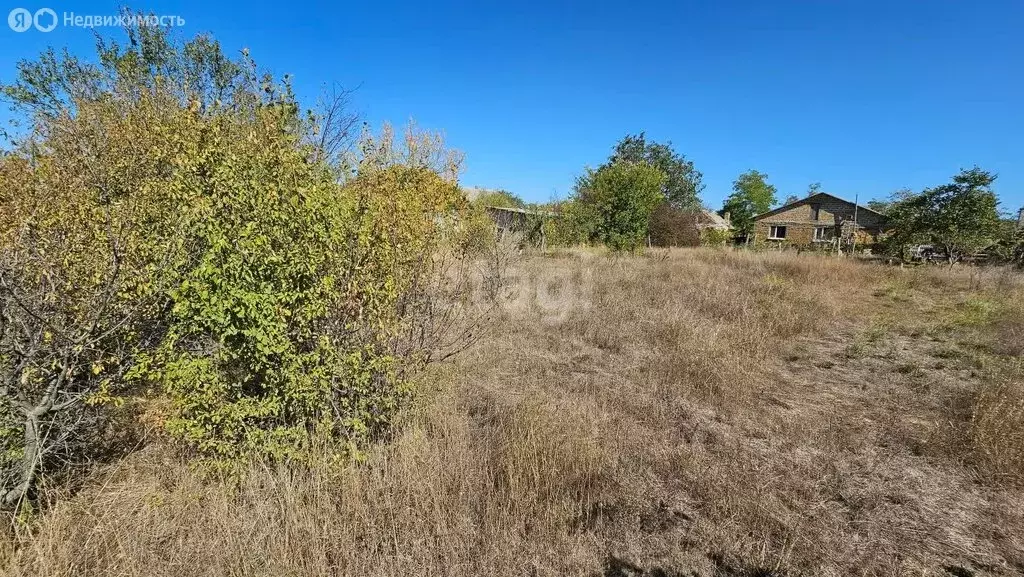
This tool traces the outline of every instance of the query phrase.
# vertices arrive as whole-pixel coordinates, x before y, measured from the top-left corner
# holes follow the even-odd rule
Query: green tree
[[[888,198],[882,199],[874,199],[870,200],[865,204],[868,208],[880,214],[887,215],[893,208],[896,204],[915,195],[914,192],[907,188],[903,188],[892,193]]]
[[[953,178],[951,183],[924,190],[919,194],[908,196],[893,203],[887,214],[894,230],[893,237],[898,240],[892,244],[899,249],[919,241],[935,244],[946,253],[950,266],[996,242],[1000,231],[997,197],[990,188],[997,176],[975,167],[968,170],[963,170]]]
[[[657,168],[649,164],[621,161],[604,165],[596,170],[588,169],[586,174],[577,180],[571,205],[573,212],[570,217],[589,241],[604,243],[614,250],[634,250],[642,246],[647,236],[650,219],[654,210],[664,199],[662,191],[665,175]]]
[[[495,190],[482,190],[473,200],[474,203],[482,206],[488,206],[506,208],[526,208],[526,203],[518,196],[510,192],[503,189]]]
[[[657,168],[666,175],[662,186],[662,193],[667,203],[674,208],[682,210],[700,209],[701,204],[699,196],[703,190],[702,175],[685,156],[676,152],[671,146],[671,142],[663,143],[648,142],[644,132],[637,135],[628,135],[618,142],[609,160],[609,164],[618,162],[647,163]]]
[[[800,198],[799,196],[790,194],[786,198],[782,204],[787,205],[798,201]]]
[[[767,175],[754,170],[749,170],[739,176],[733,184],[733,191],[724,203],[722,211],[730,213],[730,217],[734,228],[741,236],[748,237],[754,230],[754,217],[769,210],[776,202],[776,187],[767,183]]]
[[[886,214],[891,207],[891,202],[887,200],[883,199],[871,199],[866,204],[867,208],[881,214]]]
[[[991,252],[999,261],[1014,264],[1020,267],[1024,266],[1024,227],[1018,225],[1016,218],[1005,218],[1001,219],[996,243],[990,247]]]
[[[809,185],[807,191],[806,196],[811,196],[820,192],[822,187],[821,182],[814,182]]]

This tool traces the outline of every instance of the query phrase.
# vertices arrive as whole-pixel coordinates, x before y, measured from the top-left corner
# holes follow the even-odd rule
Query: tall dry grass
[[[978,463],[984,472],[999,480],[1024,486],[1024,359],[995,368],[988,381],[981,388],[975,402],[972,423],[972,441]]]
[[[97,474],[91,486],[47,511],[6,546],[14,575],[899,575],[1008,574],[1024,570],[1024,502],[1018,490],[991,475],[978,447],[994,447],[998,467],[1016,467],[1022,422],[1000,399],[1020,394],[1020,382],[971,368],[982,345],[987,359],[1006,357],[994,319],[957,316],[968,298],[1010,303],[1021,287],[1017,280],[975,279],[966,273],[896,269],[819,256],[680,250],[624,258],[578,250],[523,262],[514,272],[511,293],[489,333],[475,348],[424,376],[419,397],[393,441],[375,448],[361,464],[254,468],[237,480],[204,479],[158,443]]]

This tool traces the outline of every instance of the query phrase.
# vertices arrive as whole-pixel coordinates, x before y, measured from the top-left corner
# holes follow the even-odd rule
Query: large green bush
[[[733,233],[732,229],[720,229],[709,227],[700,231],[700,243],[702,246],[719,247],[724,247],[732,241]]]
[[[182,204],[196,207],[186,228],[199,251],[170,294],[173,323],[146,373],[163,384],[176,409],[168,422],[171,432],[204,452],[228,457],[258,452],[281,457],[302,448],[314,433],[357,441],[386,429],[404,391],[403,370],[427,352],[418,347],[397,348],[396,340],[408,329],[415,291],[429,278],[431,261],[441,249],[442,233],[463,205],[458,186],[425,164],[364,162],[354,179],[339,187],[325,167],[307,163],[292,135],[280,132],[276,109],[243,126],[249,135],[237,134],[235,123],[212,123],[198,157],[209,160],[181,167],[174,188]]]
[[[651,164],[620,161],[605,165],[596,170],[590,170],[577,181],[569,220],[580,233],[592,242],[600,242],[615,250],[634,250],[643,246],[647,238],[651,214],[664,199],[661,187],[666,175]]]
[[[132,41],[124,47],[102,42],[97,66],[47,52],[39,61],[22,63],[19,80],[3,90],[24,112],[31,129],[0,162],[0,473],[5,503],[23,502],[39,475],[76,467],[101,446],[113,412],[128,399],[164,397],[167,402],[150,403],[171,436],[196,453],[223,464],[254,457],[299,457],[314,440],[348,452],[387,430],[407,391],[410,374],[431,360],[463,346],[470,333],[459,328],[470,243],[466,200],[457,183],[460,160],[435,136],[410,130],[400,145],[390,129],[362,139],[357,155],[330,166],[316,147],[317,118],[303,115],[288,85],[259,74],[248,56],[233,62],[207,37],[176,46],[158,28],[129,29]]]

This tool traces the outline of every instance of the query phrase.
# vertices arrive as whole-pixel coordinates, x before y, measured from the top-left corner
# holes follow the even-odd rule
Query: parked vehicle
[[[937,262],[946,261],[948,258],[945,252],[941,249],[932,245],[918,245],[912,250],[911,259],[916,261],[931,262]]]

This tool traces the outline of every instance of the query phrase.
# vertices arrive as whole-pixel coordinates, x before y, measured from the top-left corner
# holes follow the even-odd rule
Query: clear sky
[[[843,197],[879,198],[903,186],[917,189],[945,182],[962,167],[978,166],[1000,174],[995,186],[1007,211],[1024,206],[1024,0],[933,0],[632,2],[482,1],[461,3],[368,1],[309,4],[256,0],[237,4],[182,0],[132,3],[131,7],[185,18],[182,35],[211,31],[229,51],[249,47],[256,61],[278,73],[293,73],[299,95],[310,103],[324,82],[358,87],[356,106],[369,122],[417,120],[424,127],[445,131],[449,143],[467,154],[464,184],[512,190],[532,202],[566,196],[583,166],[600,164],[623,134],[645,131],[655,141],[669,140],[705,174],[704,203],[717,209],[738,173],[751,168],[767,173],[781,196],[803,193],[812,181]],[[10,81],[17,59],[32,56],[50,45],[88,53],[92,44],[92,31],[61,26],[50,32],[0,30],[0,79]],[[120,2],[59,2],[55,0],[17,0],[31,11],[46,6],[60,14],[115,14]]]

